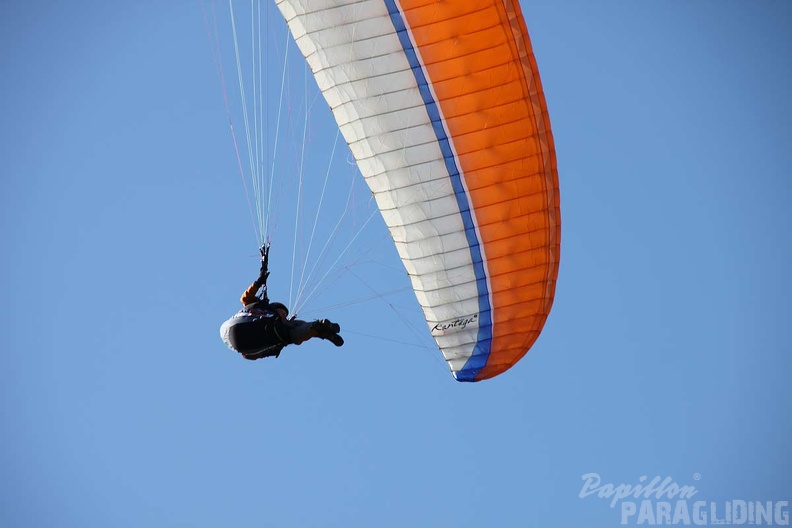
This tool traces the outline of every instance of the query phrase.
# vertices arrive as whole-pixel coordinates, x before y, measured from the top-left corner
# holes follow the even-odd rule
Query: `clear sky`
[[[586,473],[599,473],[602,483],[637,484],[642,476],[667,478],[698,490],[695,499],[716,503],[721,517],[725,501],[792,501],[792,343],[790,332],[792,193],[792,3],[780,1],[522,1],[541,73],[557,149],[562,203],[562,257],[555,305],[541,338],[520,364],[498,378],[476,384],[456,383],[421,328],[421,313],[411,294],[381,297],[316,314],[339,320],[348,343],[341,350],[321,341],[286,350],[279,358],[248,363],[224,347],[217,334],[220,323],[238,309],[238,297],[257,273],[256,246],[200,2],[108,2],[21,1],[5,5],[0,28],[2,286],[0,476],[0,526],[63,527],[372,526],[619,526],[623,507],[595,495],[580,497]],[[407,280],[377,216],[356,241],[377,258],[360,257],[319,308],[405,287]],[[282,238],[273,257],[273,294],[286,298],[292,242]],[[324,152],[336,136],[318,109],[311,150]],[[330,204],[346,201],[347,186],[333,182],[326,197]],[[230,101],[237,97],[231,55],[224,54]],[[354,225],[363,224],[371,207],[363,191]],[[342,148],[334,178],[354,173]],[[326,169],[309,164],[306,179]]]

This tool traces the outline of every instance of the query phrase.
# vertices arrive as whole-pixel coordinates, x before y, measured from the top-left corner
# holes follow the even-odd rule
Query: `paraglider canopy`
[[[429,2],[422,0],[333,1],[279,0],[278,4],[376,200],[407,271],[431,332],[457,381],[479,381],[506,371],[522,358],[540,334],[553,303],[560,254],[560,211],[556,160],[546,104],[526,26],[517,0],[467,0],[463,2]]]

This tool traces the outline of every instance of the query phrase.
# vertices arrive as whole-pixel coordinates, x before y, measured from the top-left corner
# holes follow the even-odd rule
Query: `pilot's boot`
[[[314,321],[312,324],[312,330],[316,330],[316,336],[322,339],[328,340],[338,347],[342,346],[344,342],[343,338],[338,334],[341,326],[326,319],[322,320]]]

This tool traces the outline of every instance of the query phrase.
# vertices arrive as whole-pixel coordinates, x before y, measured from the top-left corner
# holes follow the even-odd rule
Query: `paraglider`
[[[275,0],[293,38],[305,58],[389,230],[431,334],[457,381],[480,381],[507,371],[526,354],[541,333],[553,303],[560,257],[560,207],[556,157],[545,98],[526,26],[517,0],[470,0],[451,2],[425,0]]]
[[[314,337],[327,340],[339,347],[345,343],[339,334],[341,326],[326,319],[308,322],[288,317],[288,309],[284,304],[270,301],[267,294],[268,262],[269,246],[262,246],[260,272],[258,277],[243,294],[240,300],[243,306],[241,310],[222,324],[220,329],[221,337],[228,347],[240,353],[243,358],[250,360],[279,356],[284,347],[291,344],[298,345]]]

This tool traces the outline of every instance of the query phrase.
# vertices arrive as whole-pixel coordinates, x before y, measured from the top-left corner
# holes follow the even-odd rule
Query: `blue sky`
[[[792,501],[792,379],[790,210],[792,6],[772,1],[522,2],[543,80],[557,148],[562,204],[562,258],[556,302],[542,336],[524,360],[499,378],[477,384],[457,384],[420,332],[421,314],[409,293],[318,312],[341,322],[348,343],[341,349],[313,341],[274,360],[245,362],[224,347],[217,334],[220,323],[237,309],[238,295],[256,275],[256,248],[200,2],[28,2],[6,6],[0,29],[2,186],[3,274],[0,463],[0,526],[530,526],[618,526],[621,510],[596,496],[579,497],[585,473],[598,472],[603,483],[636,484],[642,475],[695,486],[700,500]],[[378,217],[362,232],[352,271],[335,281],[315,309],[401,288],[408,284]],[[277,242],[273,276],[275,296],[286,297],[291,241]],[[313,152],[326,152],[336,134],[319,109],[310,139]],[[371,200],[356,190],[352,230],[366,220]],[[354,172],[342,150],[333,177],[349,178]],[[333,184],[327,202],[346,201],[346,184]],[[306,175],[326,170],[309,164]]]

